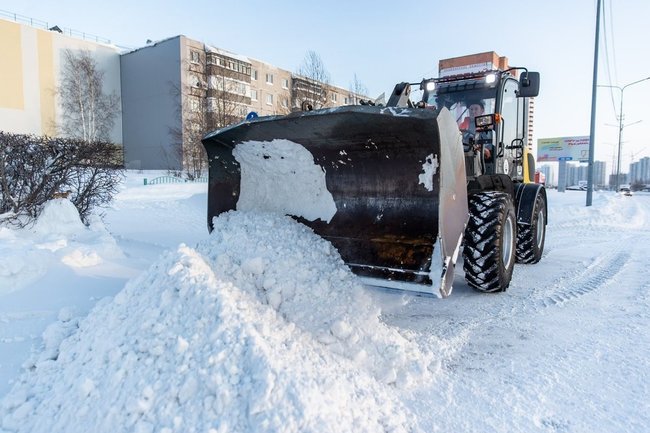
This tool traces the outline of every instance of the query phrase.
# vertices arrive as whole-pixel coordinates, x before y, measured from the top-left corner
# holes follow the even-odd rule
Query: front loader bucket
[[[467,219],[467,205],[464,160],[458,129],[450,113],[445,108],[440,114],[429,110],[364,106],[350,106],[255,119],[212,132],[203,139],[209,162],[208,222],[211,230],[213,217],[230,210],[253,210],[278,212],[294,216],[334,245],[352,271],[375,285],[413,289],[446,296],[450,292],[454,265]]]

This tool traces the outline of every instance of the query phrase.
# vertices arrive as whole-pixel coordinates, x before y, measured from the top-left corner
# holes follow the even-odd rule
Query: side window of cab
[[[501,116],[503,124],[503,129],[502,140],[505,146],[509,146],[518,136],[518,100],[517,95],[518,85],[515,80],[510,79],[505,82],[501,110]]]

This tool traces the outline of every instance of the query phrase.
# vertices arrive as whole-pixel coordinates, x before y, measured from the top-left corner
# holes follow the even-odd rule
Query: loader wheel
[[[545,199],[541,194],[536,197],[530,224],[518,224],[518,230],[516,252],[517,262],[530,264],[539,262],[542,256],[545,241],[546,219],[546,206]]]
[[[491,191],[473,194],[469,200],[469,219],[465,233],[465,244],[463,252],[465,279],[470,286],[481,292],[496,292],[505,291],[511,280],[515,259],[516,224],[514,205],[512,198],[509,194],[500,192]]]

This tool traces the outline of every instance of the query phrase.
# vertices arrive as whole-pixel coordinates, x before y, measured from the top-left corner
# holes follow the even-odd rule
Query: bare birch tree
[[[179,96],[180,103],[177,108],[180,118],[180,124],[169,129],[175,156],[182,166],[179,175],[183,175],[190,179],[201,177],[207,167],[207,157],[201,142],[202,137],[208,130],[207,106],[205,97],[193,95],[189,84],[180,88],[173,86],[171,91]]]
[[[361,82],[356,73],[355,73],[349,89],[350,95],[350,104],[355,105],[359,104],[359,101],[364,98],[368,94],[368,90],[366,86]]]
[[[168,128],[176,155],[182,166],[182,175],[189,179],[195,179],[203,176],[207,168],[207,156],[201,141],[207,132],[229,125],[243,119],[248,108],[244,100],[246,89],[239,88],[242,84],[223,75],[207,74],[202,71],[195,70],[198,66],[194,64],[189,64],[185,67],[189,72],[188,81],[180,87],[172,85],[171,92],[179,97],[180,103],[178,107],[180,119],[180,125]]]
[[[96,61],[88,50],[76,51],[64,50],[61,80],[58,90],[62,111],[61,122],[58,126],[61,134],[68,137],[80,139],[87,142],[101,140],[108,141],[113,127],[120,110],[120,99],[116,93],[106,94],[103,89],[104,73],[98,66]]]
[[[305,56],[303,62],[296,72],[297,76],[293,80],[294,84],[293,88],[294,96],[294,106],[303,110],[309,106],[315,109],[323,107],[327,104],[328,88],[330,81],[330,76],[326,69],[320,56],[315,51],[309,50]]]

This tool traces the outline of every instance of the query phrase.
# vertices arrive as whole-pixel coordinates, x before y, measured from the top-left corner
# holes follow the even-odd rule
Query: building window
[[[282,82],[282,86],[284,89],[288,89],[289,87],[289,80],[287,79],[283,79]]]
[[[212,112],[216,111],[217,107],[217,98],[213,97],[208,97],[207,100],[207,110],[208,112]]]
[[[251,100],[257,101],[258,99],[258,94],[257,90],[251,89]]]
[[[190,58],[192,63],[199,63],[200,61],[200,55],[198,51],[191,50],[190,54]]]
[[[258,71],[253,69],[251,72],[251,79],[253,80],[257,80],[258,78]]]
[[[333,102],[337,102],[337,95],[336,93],[332,93],[331,96],[331,101]]]
[[[289,104],[288,98],[283,98],[282,101],[282,107],[287,108],[288,108]]]
[[[250,64],[239,60],[212,53],[209,53],[207,60],[208,64],[215,64],[221,67],[240,73],[250,76],[252,75],[251,68]],[[252,78],[256,80],[256,75]]]
[[[269,84],[273,84],[273,74],[268,74],[267,72],[266,77],[266,83]]]
[[[266,104],[269,105],[273,105],[273,95],[271,94],[267,94],[266,99]]]
[[[349,99],[350,98],[346,97],[344,99],[344,104],[347,105],[349,104]]]
[[[198,98],[191,97],[189,101],[189,107],[191,112],[198,112],[200,109],[200,103],[198,99]]]
[[[202,87],[200,79],[196,76],[194,75],[190,75],[190,82],[192,87],[196,88],[200,88]]]

